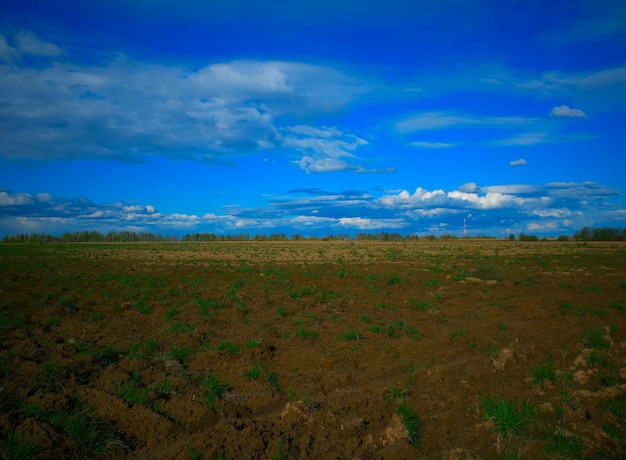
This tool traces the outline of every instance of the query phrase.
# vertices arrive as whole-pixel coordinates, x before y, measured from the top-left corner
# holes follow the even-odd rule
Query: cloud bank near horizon
[[[376,196],[355,190],[340,192],[311,189],[293,190],[282,196],[269,197],[267,204],[256,208],[229,208],[218,214],[193,215],[182,213],[161,214],[153,205],[120,202],[97,204],[85,198],[59,198],[44,192],[40,194],[0,192],[0,228],[7,234],[26,232],[59,234],[67,231],[92,230],[103,232],[128,230],[179,234],[199,232],[259,234],[279,232],[317,235],[371,232],[382,230],[404,233],[460,234],[464,217],[470,216],[467,227],[481,228],[481,235],[506,236],[511,233],[530,232],[541,234],[570,234],[586,226],[595,226],[599,221],[603,226],[620,227],[626,218],[624,193],[593,182],[578,183],[549,183],[542,185],[499,185],[479,187],[476,183],[463,184],[454,190],[446,191],[442,189],[428,190],[419,187],[412,193],[406,190]]]

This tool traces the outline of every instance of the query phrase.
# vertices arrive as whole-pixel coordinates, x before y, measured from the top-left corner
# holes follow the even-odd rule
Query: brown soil
[[[562,455],[568,445],[582,456],[614,458],[626,455],[626,319],[626,245],[549,242],[465,241],[396,243],[394,242],[229,242],[190,244],[36,245],[0,245],[0,446],[9,447],[11,435],[38,448],[36,458],[296,458],[309,459],[348,458],[541,458]],[[532,420],[517,430],[498,430],[498,421],[485,413],[489,397],[532,408]],[[78,414],[97,425],[97,432],[86,439],[52,417],[58,414]],[[407,407],[419,420],[415,434],[408,431]],[[210,378],[224,385],[211,395]],[[538,377],[541,366],[552,371],[543,381]]]

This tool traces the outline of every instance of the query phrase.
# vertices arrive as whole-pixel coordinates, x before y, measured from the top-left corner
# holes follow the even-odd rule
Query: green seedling
[[[260,346],[261,340],[259,339],[251,339],[253,340],[249,340],[245,341],[246,350],[247,349],[249,349],[254,348]]]
[[[298,329],[296,332],[296,336],[305,338],[309,338],[312,339],[317,337],[318,333],[315,331],[304,329]]]
[[[450,336],[451,339],[454,339],[460,337],[465,337],[467,334],[467,330],[464,328],[460,329],[458,329],[452,332]]]
[[[229,384],[222,382],[216,377],[214,375],[210,375],[202,378],[199,382],[200,387],[208,389],[208,393],[205,399],[206,404],[213,409],[215,409],[215,400],[221,398],[224,393],[228,392],[231,388]]]
[[[351,332],[343,333],[339,338],[339,340],[352,341],[354,341],[359,340],[363,338],[361,333],[357,331],[349,331]]]
[[[217,351],[225,351],[232,356],[236,356],[239,352],[240,348],[233,343],[229,341],[224,341],[217,346]]]
[[[244,376],[245,376],[253,380],[258,380],[262,373],[263,369],[262,365],[259,364],[253,361],[249,370],[244,371]]]
[[[181,363],[181,364],[186,365],[190,356],[193,353],[191,348],[186,346],[175,346],[168,352],[167,356],[171,358],[175,359]]]

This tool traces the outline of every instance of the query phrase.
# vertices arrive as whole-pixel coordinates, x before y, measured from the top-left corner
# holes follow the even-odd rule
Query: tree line
[[[349,240],[366,241],[379,241],[454,240],[463,238],[451,234],[418,236],[414,234],[404,235],[396,232],[358,233],[354,235],[346,234],[329,234],[325,236],[306,236],[297,233],[290,236],[284,233],[258,234],[251,236],[246,233],[230,234],[200,233],[189,233],[180,238],[174,235],[164,235],[160,233],[125,231],[103,233],[95,231],[65,232],[60,237],[45,233],[24,233],[12,235],[7,235],[2,239],[1,243],[118,243],[141,242],[199,242],[222,241],[333,241]],[[626,241],[626,228],[593,228],[585,227],[570,236],[562,235],[555,239],[559,241]],[[520,233],[516,238],[513,234],[509,235],[508,240],[529,241],[549,240],[549,238]],[[497,239],[492,236],[483,235],[467,237],[467,239]]]

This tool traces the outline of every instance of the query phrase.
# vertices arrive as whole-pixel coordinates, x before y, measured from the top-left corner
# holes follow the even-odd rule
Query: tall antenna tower
[[[467,232],[466,221],[466,217],[464,217],[464,233],[463,238],[467,238]]]

